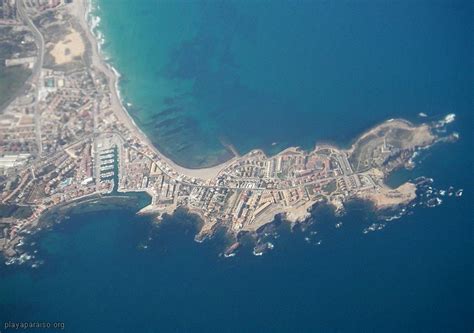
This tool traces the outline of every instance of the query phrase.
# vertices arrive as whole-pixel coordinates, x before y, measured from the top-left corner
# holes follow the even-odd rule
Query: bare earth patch
[[[82,56],[84,52],[85,48],[84,43],[80,34],[80,33],[73,29],[70,29],[71,32],[65,36],[62,40],[57,43],[50,52],[53,57],[56,64],[59,65],[71,62],[74,58]]]
[[[395,189],[391,189],[386,187],[382,187],[376,190],[369,191],[360,194],[360,197],[372,201],[376,208],[379,209],[394,207],[408,203],[416,198],[416,186],[413,184],[408,182]]]

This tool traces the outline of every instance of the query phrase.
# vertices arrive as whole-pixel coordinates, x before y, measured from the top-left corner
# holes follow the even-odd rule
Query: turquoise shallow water
[[[102,18],[100,28],[106,39],[104,50],[123,77],[120,88],[126,101],[133,104],[130,110],[134,118],[164,152],[181,164],[194,167],[212,164],[229,156],[220,142],[233,144],[242,154],[253,148],[263,148],[272,153],[293,144],[310,148],[319,140],[346,144],[363,131],[381,121],[395,117],[414,119],[419,112],[436,115],[468,109],[471,90],[472,66],[472,7],[468,1],[405,1],[303,1],[299,2],[275,1],[129,1],[99,0],[97,13]]]
[[[335,217],[328,208],[317,208],[312,215],[316,222],[307,232],[279,230],[280,237],[272,241],[276,249],[261,257],[252,256],[252,249],[245,246],[235,258],[218,257],[226,241],[220,236],[202,244],[194,243],[193,218],[180,213],[168,218],[159,229],[152,228],[150,218],[136,216],[137,206],[110,205],[91,212],[77,211],[68,219],[35,237],[37,256],[46,262],[39,268],[0,266],[0,322],[34,320],[64,322],[68,332],[472,332],[474,307],[474,259],[472,197],[472,85],[472,5],[468,2],[331,2],[220,2],[122,1],[100,0],[101,26],[107,41],[104,48],[123,77],[121,89],[139,124],[163,150],[182,164],[198,166],[226,158],[219,139],[232,143],[242,152],[255,147],[276,150],[288,145],[310,146],[318,139],[345,144],[368,127],[389,117],[405,117],[417,121],[418,111],[435,116],[456,112],[456,120],[447,130],[460,132],[460,140],[453,144],[442,144],[422,154],[414,171],[396,173],[390,181],[394,184],[422,175],[435,178],[434,188],[465,188],[463,197],[448,197],[436,208],[416,208],[378,232],[363,234],[364,228],[380,220],[365,204],[353,203],[344,217]],[[335,229],[336,222],[343,222],[342,228]]]

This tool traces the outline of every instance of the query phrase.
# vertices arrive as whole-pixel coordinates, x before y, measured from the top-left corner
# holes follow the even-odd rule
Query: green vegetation
[[[32,214],[32,209],[28,206],[22,206],[6,204],[0,204],[0,218],[10,217],[19,218],[27,218],[31,216]]]
[[[322,190],[326,193],[330,194],[335,191],[336,191],[337,187],[336,181],[334,180],[332,180],[332,181],[322,187]]]
[[[31,71],[21,66],[7,67],[0,66],[0,106],[1,106],[13,97],[23,86],[25,82],[31,73]]]
[[[378,136],[372,134],[365,137],[358,141],[353,152],[349,157],[349,161],[351,165],[356,172],[361,172],[365,171],[369,169],[373,151],[374,151],[379,143],[380,139]]]
[[[324,155],[329,156],[331,154],[331,150],[327,148],[325,148],[317,150],[317,153],[320,155]]]

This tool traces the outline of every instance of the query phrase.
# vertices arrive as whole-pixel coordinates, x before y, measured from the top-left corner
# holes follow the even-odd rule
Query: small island
[[[225,228],[233,243],[226,252],[231,253],[239,246],[238,237],[241,233],[254,233],[279,215],[293,224],[304,221],[315,204],[322,202],[333,205],[339,213],[349,199],[369,200],[377,210],[406,205],[416,198],[416,184],[407,183],[392,189],[383,182],[389,174],[399,168],[412,166],[412,158],[418,150],[429,147],[441,139],[433,130],[434,124],[415,125],[402,119],[390,119],[362,134],[348,149],[319,144],[310,151],[290,147],[274,156],[268,156],[261,150],[254,150],[242,156],[236,155],[225,163],[208,168],[190,169],[177,165],[158,150],[135,124],[122,104],[117,86],[120,75],[101,57],[99,44],[95,35],[87,1],[53,2],[43,5],[17,0],[16,7],[4,9],[10,15],[4,23],[12,26],[11,33],[25,31],[24,40],[35,42],[36,50],[32,56],[30,48],[27,54],[17,53],[14,58],[6,60],[7,65],[25,67],[32,71],[23,93],[17,95],[0,114],[0,203],[5,207],[27,210],[28,214],[11,214],[0,218],[0,252],[9,259],[20,255],[16,246],[37,227],[40,217],[53,207],[113,193],[147,192],[152,202],[138,213],[156,215],[157,224],[164,214],[171,214],[179,208],[200,216],[203,225],[195,240],[202,241],[220,227]]]

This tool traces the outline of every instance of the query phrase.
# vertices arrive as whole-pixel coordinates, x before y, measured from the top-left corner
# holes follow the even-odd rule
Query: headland
[[[410,166],[412,156],[420,149],[426,149],[441,139],[433,130],[434,124],[415,125],[402,119],[388,120],[363,133],[348,150],[326,145],[317,145],[309,152],[292,146],[271,157],[260,150],[254,150],[211,168],[191,169],[180,166],[162,154],[136,125],[122,103],[118,88],[119,73],[102,57],[89,14],[91,4],[85,0],[41,6],[18,0],[13,23],[31,30],[31,36],[37,45],[36,56],[23,59],[34,71],[28,91],[9,104],[0,118],[2,130],[0,169],[3,176],[1,183],[1,204],[29,206],[33,214],[26,218],[5,218],[0,220],[0,252],[12,258],[18,255],[17,246],[25,236],[34,230],[43,212],[56,206],[78,200],[118,192],[147,192],[152,202],[139,213],[156,215],[158,221],[163,214],[171,214],[180,207],[198,215],[204,221],[196,239],[201,240],[212,234],[217,227],[224,227],[236,241],[240,233],[253,233],[273,220],[276,214],[283,215],[288,222],[297,223],[305,220],[311,207],[317,203],[324,202],[335,206],[337,212],[342,212],[346,201],[357,198],[371,201],[376,209],[392,208],[408,204],[416,197],[416,186],[408,182],[393,190],[383,182],[394,169]],[[230,249],[239,247],[237,241]]]

